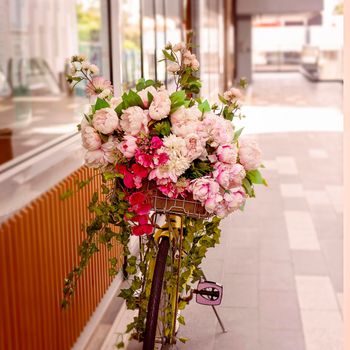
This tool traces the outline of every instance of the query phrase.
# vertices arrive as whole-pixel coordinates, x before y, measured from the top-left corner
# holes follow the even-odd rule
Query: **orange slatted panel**
[[[100,187],[100,177],[95,177],[92,182],[74,196],[64,201],[59,200],[59,195],[69,188],[73,188],[76,179],[82,180],[94,174],[93,170],[83,167],[26,207],[0,226],[0,350],[63,350],[71,348],[112,281],[108,274],[109,258],[113,256],[120,257],[122,253],[121,247],[117,245],[110,251],[102,247],[100,254],[93,258],[90,265],[78,283],[78,290],[69,309],[63,312],[60,308],[60,302],[62,295],[63,280],[66,275],[78,261],[77,247],[84,237],[80,226],[92,217],[87,209],[92,193]]]

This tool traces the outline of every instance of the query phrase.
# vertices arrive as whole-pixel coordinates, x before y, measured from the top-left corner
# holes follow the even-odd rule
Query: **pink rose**
[[[135,136],[141,133],[148,134],[149,130],[148,129],[148,123],[149,121],[148,112],[137,106],[126,108],[123,112],[120,123],[121,127],[125,133],[130,135]]]
[[[249,171],[257,169],[261,164],[261,161],[262,153],[256,141],[251,139],[240,139],[239,144],[239,151],[238,149],[239,159],[240,163],[244,166],[245,170]]]
[[[117,147],[122,154],[127,158],[131,158],[134,157],[137,146],[136,141],[137,141],[136,137],[130,135],[126,135],[123,137],[123,141],[118,144]]]
[[[227,163],[231,164],[236,163],[238,150],[237,149],[236,145],[235,145],[231,143],[228,144],[220,145],[217,149],[216,151],[217,157],[220,162]]]
[[[157,93],[157,91],[155,87],[154,86],[150,86],[136,93],[141,97],[143,104],[145,108],[148,108],[149,104],[148,99],[148,92],[153,96],[155,96]]]
[[[113,131],[117,129],[119,125],[119,120],[118,116],[115,111],[111,108],[104,108],[97,111],[96,112],[93,118],[93,125],[96,130],[104,134],[109,134],[113,133]]]
[[[99,135],[93,127],[89,126],[85,126],[82,130],[81,132],[82,140],[83,145],[87,150],[92,151],[99,149],[101,145],[101,139]]]
[[[156,95],[155,93],[153,100],[150,105],[149,108],[149,114],[151,119],[156,120],[160,120],[166,118],[170,112],[171,104],[171,103],[168,92],[165,90],[160,90]]]

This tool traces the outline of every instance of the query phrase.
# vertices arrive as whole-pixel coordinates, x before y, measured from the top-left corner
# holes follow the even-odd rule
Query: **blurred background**
[[[243,111],[247,118],[236,122],[237,127],[245,126],[244,133],[258,139],[264,154],[265,174],[269,188],[258,189],[256,199],[249,202],[245,211],[223,221],[222,245],[209,253],[205,268],[208,278],[224,284],[225,292],[223,305],[219,310],[229,332],[222,334],[210,309],[192,303],[186,313],[187,325],[181,332],[191,340],[184,347],[189,349],[282,350],[337,350],[342,348],[342,177],[343,1],[335,0],[173,0],[0,0],[0,282],[1,288],[0,349],[112,349],[130,315],[116,297],[122,277],[108,277],[108,258],[120,256],[120,246],[95,258],[80,283],[78,295],[68,312],[62,312],[59,308],[63,279],[77,260],[77,247],[83,236],[80,227],[89,217],[86,206],[92,193],[99,184],[97,177],[78,195],[64,202],[59,199],[60,193],[93,172],[83,167],[83,152],[76,127],[87,102],[83,85],[72,93],[65,80],[70,55],[81,53],[100,68],[101,74],[113,82],[117,94],[133,85],[141,77],[163,80],[171,90],[172,78],[166,74],[166,62],[159,62],[165,43],[186,40],[189,31],[193,31],[194,50],[201,64],[199,73],[203,83],[202,95],[216,101],[218,92],[223,92],[245,76],[249,83],[245,96]]]

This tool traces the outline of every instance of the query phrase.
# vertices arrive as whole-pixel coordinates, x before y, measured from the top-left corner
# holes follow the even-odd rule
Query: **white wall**
[[[314,12],[320,12],[323,8],[323,0],[293,0],[295,1],[287,0],[237,0],[237,14],[240,15],[253,14],[251,15],[268,14],[284,14],[291,13]]]

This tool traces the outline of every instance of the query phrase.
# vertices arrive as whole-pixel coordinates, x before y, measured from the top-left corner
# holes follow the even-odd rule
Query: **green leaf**
[[[185,325],[185,320],[183,315],[179,315],[181,316],[178,316],[178,322],[183,325]]]
[[[154,96],[148,91],[147,93],[148,105],[150,105],[152,103]]]
[[[136,90],[139,91],[140,91],[146,88],[145,80],[146,79],[142,78],[138,80],[136,84]]]
[[[179,90],[170,95],[171,105],[171,109],[170,113],[171,113],[175,112],[178,108],[185,104],[186,96],[186,95],[185,91],[181,90]]]
[[[258,169],[254,170],[252,170],[247,172],[247,178],[252,182],[250,183],[257,184],[263,184],[263,185],[267,186],[267,182],[266,181],[262,176],[262,175]]]
[[[185,343],[189,340],[187,339],[189,338],[181,337],[179,339],[180,342]]]
[[[218,97],[220,101],[224,104],[227,104],[228,102],[222,95],[218,94]]]
[[[118,343],[117,342],[116,347],[117,349],[121,349],[125,347],[125,345],[123,341],[122,341]]]
[[[63,200],[64,200],[70,197],[74,194],[74,191],[71,189],[69,189],[67,190],[61,194],[60,195],[60,199]]]
[[[155,134],[159,136],[166,136],[170,135],[171,131],[171,125],[169,120],[168,118],[161,121],[155,123],[153,126],[152,134]]]
[[[243,127],[238,130],[236,132],[235,130],[233,142],[237,142],[237,141],[241,134],[244,128]]]
[[[97,98],[95,105],[95,110],[99,110],[103,108],[108,108],[109,106],[108,102],[103,99]]]
[[[125,109],[132,106],[137,106],[144,107],[141,97],[134,91],[130,89],[128,93],[124,93],[122,97],[123,98],[124,106]]]
[[[169,53],[164,49],[162,50],[164,57],[165,55],[165,58],[173,62],[177,61],[176,60],[172,52],[170,53]]]
[[[211,108],[208,101],[206,99],[205,101],[199,104],[198,107],[198,109],[203,113],[212,111],[211,110]]]
[[[250,181],[246,178],[244,178],[242,182],[242,184],[246,192],[249,197],[255,197],[254,189],[253,188]]]

